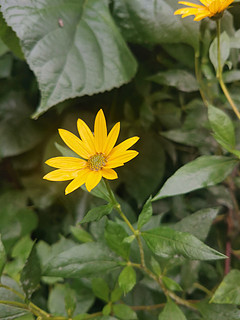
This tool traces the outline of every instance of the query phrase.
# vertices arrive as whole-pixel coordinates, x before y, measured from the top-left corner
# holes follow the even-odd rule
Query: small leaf
[[[144,206],[141,213],[140,214],[138,219],[138,223],[137,225],[138,229],[141,229],[143,225],[145,225],[150,219],[152,215],[152,202],[151,204],[152,197],[150,197],[144,205]]]
[[[184,92],[191,92],[196,91],[199,89],[198,84],[195,77],[190,73],[184,70],[180,70],[176,69],[174,70],[170,70],[162,72],[160,72],[152,76],[148,77],[148,81],[152,81],[162,85],[171,86],[175,87],[180,90]]]
[[[65,294],[65,300],[64,298],[65,303],[65,307],[67,314],[69,318],[73,318],[72,317],[76,308],[76,301],[75,292],[73,290],[69,289],[67,292],[66,296]]]
[[[33,247],[28,258],[22,271],[20,279],[22,287],[25,293],[27,299],[29,299],[34,291],[35,291],[40,281],[41,277],[41,270],[39,257],[38,257],[35,244]]]
[[[124,294],[125,294],[132,290],[136,283],[136,273],[134,269],[130,266],[126,266],[122,271],[119,276],[118,281],[120,288],[123,290]]]
[[[172,279],[168,277],[164,276],[161,278],[163,282],[167,289],[171,290],[172,291],[182,291],[182,289],[180,285]]]
[[[111,293],[111,301],[114,302],[118,301],[122,297],[123,293],[122,289],[119,287],[117,285]]]
[[[106,240],[109,247],[122,257],[127,260],[129,256],[130,246],[130,244],[122,241],[129,235],[127,233],[122,226],[117,223],[112,221],[108,221],[105,229],[104,236]]]
[[[159,315],[158,320],[187,320],[185,316],[181,310],[173,301],[169,300],[165,306],[163,310]]]
[[[219,156],[201,156],[193,161],[188,163],[176,171],[174,175],[169,178],[165,183],[161,189],[153,199],[155,201],[163,198],[181,194],[187,193],[191,191],[210,186],[215,185],[220,182],[224,180],[232,171],[238,162],[238,161],[234,159],[229,157]]]
[[[224,65],[229,56],[230,52],[230,39],[226,32],[225,31],[221,34],[220,38],[220,42],[221,60],[221,67],[222,69]],[[218,62],[217,43],[217,36],[213,41],[210,47],[209,52],[210,59],[217,73],[218,67]]]
[[[2,272],[6,262],[6,254],[4,246],[1,240],[1,233],[0,236],[0,280],[1,278]]]
[[[90,210],[82,220],[80,223],[86,223],[95,221],[99,221],[102,217],[110,214],[113,208],[112,204],[107,204],[102,206],[96,207]]]
[[[167,227],[161,227],[140,233],[153,253],[154,252],[157,255],[164,257],[170,257],[176,255],[176,254],[184,256],[186,258],[196,260],[211,260],[222,259],[226,258],[226,256],[215,250],[209,247],[192,235],[188,233],[176,231]]]
[[[70,228],[71,232],[77,240],[84,243],[88,242],[92,242],[93,240],[93,238],[90,233],[89,233],[80,226],[78,225],[76,226],[71,226]]]
[[[153,272],[158,276],[159,276],[163,273],[162,272],[161,268],[158,262],[151,256],[151,258],[150,262]]]
[[[225,277],[215,292],[210,302],[224,304],[233,304],[240,305],[240,271],[238,270],[231,270]]]
[[[233,123],[226,113],[219,109],[209,105],[208,110],[208,115],[211,127],[214,133],[214,136],[217,141],[227,150],[231,152],[232,148],[233,150],[235,146],[235,135]]]
[[[109,304],[105,305],[102,311],[102,313],[104,316],[108,316],[111,312],[112,307],[111,303],[107,303]]]
[[[136,237],[135,235],[130,235],[132,236],[129,236],[125,238],[124,237],[123,243],[129,243],[129,244],[133,242]]]
[[[109,288],[107,283],[101,278],[96,278],[92,279],[92,289],[96,297],[97,297],[107,302],[109,301]]]
[[[113,309],[114,315],[120,319],[125,320],[133,320],[137,319],[137,315],[136,314],[129,306],[122,304],[117,304],[113,306]]]

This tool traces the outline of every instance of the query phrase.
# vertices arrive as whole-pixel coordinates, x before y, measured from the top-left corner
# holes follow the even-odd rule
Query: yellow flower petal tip
[[[94,126],[94,134],[82,119],[78,119],[77,126],[80,138],[65,129],[58,129],[60,136],[67,146],[83,159],[72,157],[57,157],[49,159],[44,163],[50,166],[56,168],[56,170],[52,171],[44,176],[43,179],[51,181],[63,181],[72,180],[67,186],[65,190],[65,195],[69,194],[80,187],[84,184],[89,192],[96,187],[102,178],[113,180],[119,177],[113,168],[122,166],[127,162],[131,160],[138,155],[138,152],[134,150],[127,150],[139,140],[139,137],[134,137],[127,139],[116,146],[115,145],[119,135],[120,129],[120,122],[116,123],[109,133],[107,135],[107,129],[106,122],[103,110],[101,108],[96,115]]]
[[[199,21],[207,17],[216,20],[220,18],[224,12],[234,0],[199,0],[200,3],[201,1],[201,5],[199,4],[189,2],[185,1],[179,1],[179,4],[183,4],[187,7],[179,9],[174,12],[174,15],[182,15],[182,18],[193,15],[195,16],[194,21]]]

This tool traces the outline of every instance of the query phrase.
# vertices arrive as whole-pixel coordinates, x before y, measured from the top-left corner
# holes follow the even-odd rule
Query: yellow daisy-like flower
[[[59,133],[62,139],[68,147],[81,157],[81,159],[76,157],[58,157],[52,158],[46,161],[46,164],[58,169],[45,175],[43,178],[52,181],[63,181],[72,180],[65,189],[65,194],[68,194],[85,184],[88,191],[90,192],[100,181],[102,177],[112,180],[118,178],[117,173],[112,169],[123,165],[138,155],[138,152],[134,150],[127,150],[138,141],[139,137],[133,137],[126,140],[114,147],[119,135],[120,127],[120,122],[116,123],[109,133],[108,135],[105,117],[102,108],[97,114],[94,126],[94,135],[84,121],[78,118],[77,125],[78,131],[81,139],[67,130],[59,129]]]
[[[207,17],[212,18],[212,17],[218,19],[216,18],[222,17],[221,16],[223,12],[234,0],[198,0],[204,5],[201,5],[185,1],[179,1],[179,4],[182,4],[187,6],[187,8],[177,9],[179,10],[175,11],[174,15],[182,15],[182,18],[184,18],[191,15],[195,15],[194,21],[199,21]]]

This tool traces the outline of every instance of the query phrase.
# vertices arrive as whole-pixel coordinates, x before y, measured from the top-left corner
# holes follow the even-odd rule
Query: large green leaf
[[[160,227],[141,233],[141,234],[151,251],[155,253],[156,255],[164,257],[168,257],[175,256],[176,254],[184,256],[185,258],[197,260],[209,260],[222,259],[227,257],[206,245],[194,236],[189,233],[176,231],[170,228],[166,227]]]
[[[163,310],[160,314],[158,318],[158,320],[186,320],[186,318],[182,311],[181,310],[172,300],[168,301]]]
[[[40,105],[35,115],[37,116],[63,100],[77,96],[88,95],[118,87],[127,82],[133,77],[136,71],[136,62],[111,17],[108,6],[108,1],[90,0],[86,1],[82,0],[46,0],[40,1],[25,0],[1,0],[3,16],[19,37],[27,61],[37,78],[42,95]]]
[[[215,303],[226,304],[233,304],[240,305],[240,271],[238,270],[231,270],[229,274],[227,274],[212,297],[211,302]]]
[[[184,218],[173,226],[174,229],[178,231],[185,232],[189,232],[202,241],[204,241],[206,238],[210,229],[212,223],[219,211],[219,208],[205,208],[207,209],[202,209]]]
[[[199,310],[202,315],[204,320],[215,320],[219,319],[224,320],[239,320],[240,318],[240,311],[237,307],[233,305],[221,304],[215,304],[204,301],[197,304],[198,311]]]
[[[153,201],[163,198],[176,195],[187,193],[191,191],[210,186],[215,185],[220,182],[224,180],[231,172],[238,162],[238,161],[234,159],[229,157],[219,156],[201,156],[193,161],[188,163],[176,171],[174,175],[169,178],[165,183],[161,189],[153,199]]]
[[[45,269],[43,274],[49,276],[57,276],[69,278],[77,278],[83,276],[92,276],[102,272],[104,272],[115,269],[121,264],[114,255],[110,252],[106,246],[100,243],[90,242],[84,244],[75,246],[59,254],[54,257],[45,265]]]
[[[176,43],[183,42],[191,45],[196,49],[198,48],[199,24],[198,22],[194,22],[191,18],[183,19],[178,16],[174,16],[174,11],[180,8],[176,0],[172,0],[114,0],[114,12],[117,22],[121,28],[127,40],[130,41],[140,43]]]

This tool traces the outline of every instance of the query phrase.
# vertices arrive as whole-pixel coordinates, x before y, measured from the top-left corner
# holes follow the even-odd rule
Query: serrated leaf
[[[116,317],[123,320],[133,320],[137,319],[137,315],[136,314],[129,306],[122,304],[115,304],[117,305],[113,305],[113,312]]]
[[[174,175],[169,178],[157,194],[153,199],[153,201],[159,200],[159,199],[176,195],[187,193],[191,191],[210,186],[215,185],[224,180],[232,171],[238,162],[238,161],[234,159],[229,157],[219,156],[201,156],[193,161],[188,163],[176,171]]]
[[[130,247],[130,243],[124,242],[124,240],[128,235],[127,233],[121,225],[117,223],[112,221],[108,221],[105,229],[104,236],[106,240],[109,247],[122,257],[127,260],[129,256]]]
[[[181,255],[188,259],[199,260],[211,260],[222,259],[226,258],[226,256],[215,250],[206,245],[198,239],[192,235],[188,233],[176,231],[167,227],[160,227],[141,233],[143,238],[146,242],[151,251],[160,256],[165,257],[170,257],[176,255]]]
[[[92,280],[92,289],[96,297],[97,297],[107,302],[109,301],[109,295],[110,291],[108,285],[105,280],[104,280],[101,278],[95,278],[93,279]]]
[[[1,0],[1,9],[4,17],[20,39],[27,62],[36,75],[42,95],[41,103],[34,117],[36,117],[61,101],[78,96],[89,95],[118,87],[127,82],[133,77],[136,71],[136,61],[129,50],[111,16],[108,6],[108,1],[90,0],[86,1],[82,0],[44,0],[40,2],[28,0]]]
[[[144,206],[138,218],[138,223],[137,225],[138,229],[141,229],[143,225],[145,225],[150,219],[152,215],[152,202],[151,204],[152,197],[150,197],[144,205]]]
[[[170,86],[175,87],[181,91],[186,92],[193,92],[198,90],[199,89],[197,81],[195,77],[190,73],[185,70],[181,70],[178,69],[174,70],[169,70],[162,72],[160,72],[152,76],[148,77],[148,81],[152,81],[162,85]]]
[[[163,310],[159,315],[158,320],[187,320],[185,316],[181,310],[173,301],[169,300],[165,306]]]
[[[20,282],[21,280],[21,285],[25,294],[27,299],[29,299],[34,291],[35,291],[40,281],[41,277],[41,270],[39,257],[38,257],[35,245],[33,245],[33,247],[21,273]]]
[[[110,214],[113,208],[112,204],[108,204],[108,205],[101,206],[93,208],[94,209],[89,210],[85,217],[82,219],[80,223],[86,223],[95,221],[99,221],[102,217]]]
[[[1,278],[2,272],[6,262],[6,254],[4,246],[1,240],[1,233],[0,235],[0,281],[1,283]]]
[[[119,261],[113,254],[105,245],[101,243],[91,242],[75,246],[52,257],[52,258],[45,266],[43,274],[47,276],[57,276],[71,278],[77,278],[85,276],[96,276],[96,274],[109,271],[115,269],[119,266]]]
[[[132,290],[136,283],[136,273],[134,269],[130,266],[126,266],[121,272],[119,276],[118,281],[120,288],[123,290],[124,294],[125,294]]]
[[[146,1],[144,0],[114,0],[114,14],[117,22],[121,28],[124,35],[128,41],[136,43],[151,43],[155,44],[166,43],[176,43],[183,42],[192,46],[197,50],[199,43],[198,39],[199,31],[199,23],[188,19],[181,19],[181,17],[174,16],[174,11],[180,8],[176,0],[163,0],[159,1],[151,0]]]
[[[238,270],[231,270],[224,278],[223,280],[215,292],[210,302],[214,303],[227,304],[233,304],[240,305],[240,271]]]
[[[235,148],[235,135],[233,123],[226,113],[219,109],[209,105],[208,110],[208,115],[211,127],[214,133],[214,136],[217,141],[227,150],[231,152],[231,150]]]
[[[220,42],[221,60],[221,67],[222,69],[224,65],[229,56],[230,52],[230,39],[227,33],[225,31],[221,34],[220,38]],[[217,73],[218,66],[218,62],[217,43],[217,36],[213,41],[210,47],[209,52],[210,59]]]
[[[174,229],[178,231],[185,232],[189,232],[202,241],[204,241],[206,238],[208,234],[213,221],[217,215],[219,211],[219,208],[207,208],[198,211],[184,218],[173,226]]]

